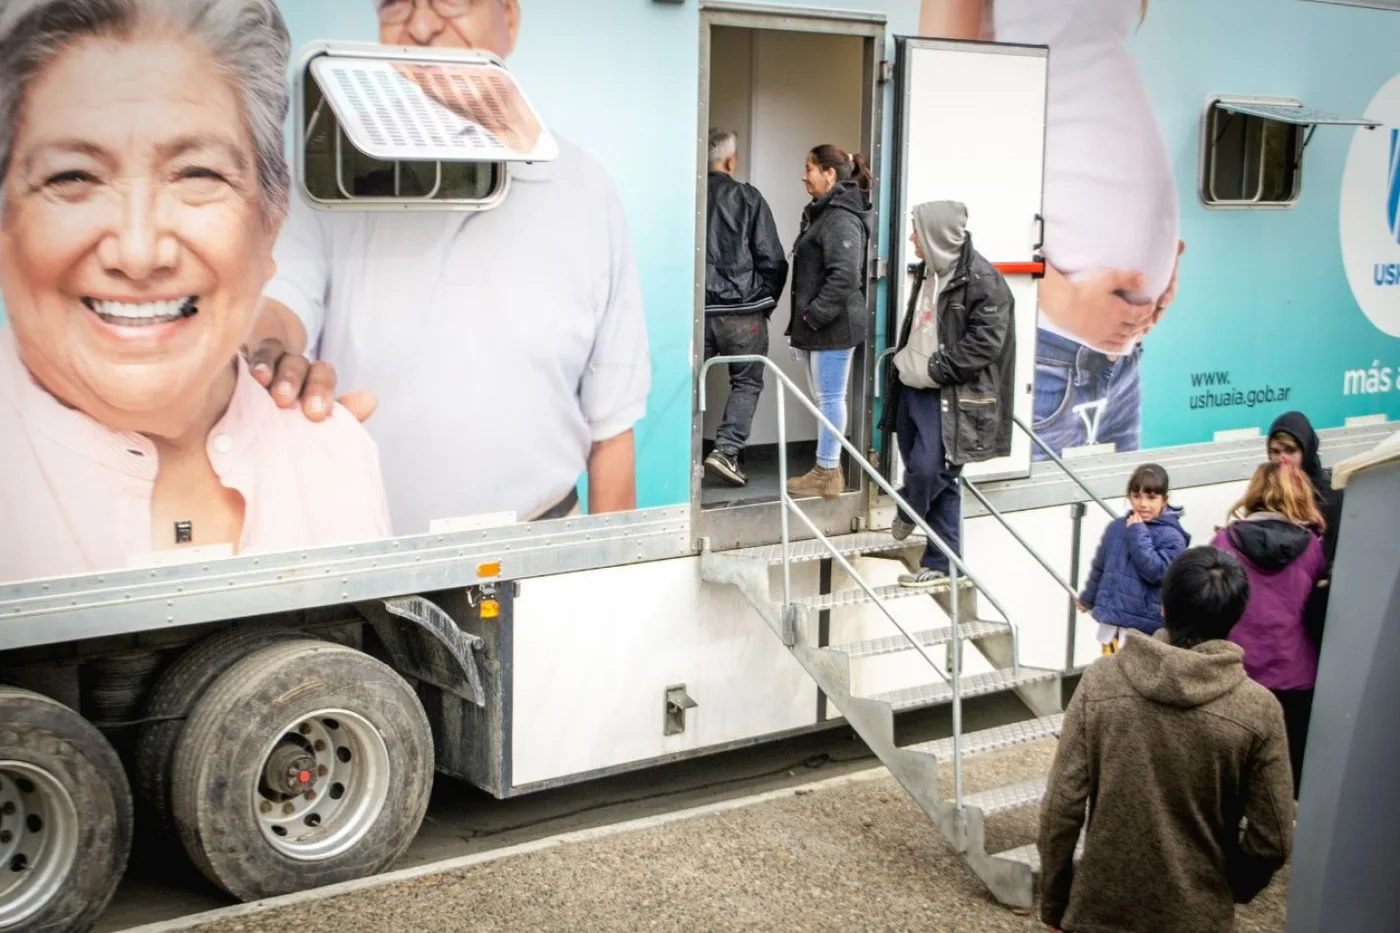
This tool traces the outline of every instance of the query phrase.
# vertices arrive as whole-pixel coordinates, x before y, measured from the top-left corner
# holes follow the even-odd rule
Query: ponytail
[[[852,179],[867,196],[871,193],[873,185],[873,174],[864,154],[856,153],[852,155]]]
[[[873,185],[873,175],[868,162],[864,155],[859,153],[851,154],[833,144],[822,144],[809,151],[809,159],[821,169],[834,171],[838,182],[855,182],[862,192],[869,196]]]

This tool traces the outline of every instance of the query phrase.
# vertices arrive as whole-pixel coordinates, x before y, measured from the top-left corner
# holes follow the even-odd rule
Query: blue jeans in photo
[[[847,425],[848,409],[848,391],[853,349],[810,351],[806,354],[810,392],[821,413],[844,434]],[[816,463],[822,468],[835,469],[840,465],[841,446],[838,438],[822,427],[819,431]]]
[[[1141,440],[1140,344],[1127,354],[1114,357],[1090,349],[1057,334],[1040,329],[1038,336],[1034,390],[1034,431],[1059,455],[1064,449],[1111,443],[1117,452],[1137,451]],[[1036,461],[1049,459],[1038,445],[1033,445],[1033,456]]]

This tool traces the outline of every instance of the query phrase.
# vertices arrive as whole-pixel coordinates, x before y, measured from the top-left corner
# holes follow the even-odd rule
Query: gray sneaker
[[[738,465],[736,459],[716,449],[704,461],[704,466],[711,472],[730,485],[741,487],[747,485],[747,478]]]
[[[896,515],[892,522],[891,531],[892,537],[897,541],[903,541],[910,537],[917,527],[914,523],[904,520],[902,516]]]
[[[947,574],[941,571],[925,569],[917,573],[900,575],[898,581],[900,586],[913,589],[928,589],[935,588],[947,582],[948,578]]]

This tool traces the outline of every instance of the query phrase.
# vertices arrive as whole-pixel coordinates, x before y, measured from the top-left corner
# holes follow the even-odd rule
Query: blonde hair
[[[1306,474],[1299,468],[1286,461],[1261,464],[1256,470],[1244,495],[1230,511],[1227,520],[1238,520],[1257,512],[1268,512],[1280,514],[1294,524],[1312,527],[1320,531],[1325,528],[1325,521],[1317,506],[1314,489]]]

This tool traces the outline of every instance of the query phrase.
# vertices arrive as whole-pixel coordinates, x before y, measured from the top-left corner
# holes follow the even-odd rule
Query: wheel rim
[[[300,861],[315,861],[335,857],[358,844],[378,819],[391,787],[388,749],[379,730],[361,715],[346,710],[328,709],[292,720],[263,752],[262,765],[253,782],[253,814],[265,838],[279,853]]]
[[[27,762],[4,760],[0,762],[0,929],[8,929],[25,921],[60,892],[68,878],[78,850],[79,818],[72,796],[64,785],[50,773]]]

